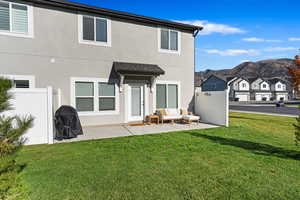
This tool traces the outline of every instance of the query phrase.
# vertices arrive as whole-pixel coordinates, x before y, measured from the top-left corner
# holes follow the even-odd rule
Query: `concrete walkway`
[[[169,132],[189,130],[202,129],[214,128],[218,127],[218,126],[202,123],[196,124],[198,123],[186,124],[178,124],[173,124],[153,125],[137,126],[119,125],[107,126],[83,127],[84,135],[81,135],[76,138],[67,140],[59,141],[55,141],[55,143],[74,142],[80,141],[91,140],[111,138],[124,137],[137,135],[156,134],[164,133]]]

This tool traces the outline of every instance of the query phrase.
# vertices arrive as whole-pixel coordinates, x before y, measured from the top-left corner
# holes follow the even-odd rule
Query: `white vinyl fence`
[[[195,113],[200,116],[202,121],[208,123],[223,126],[229,126],[229,95],[228,90],[222,91],[218,91],[204,92],[197,90],[195,96]]]
[[[45,144],[53,144],[53,102],[53,92],[51,86],[46,88],[22,89],[14,89],[11,91],[13,95],[13,99],[11,102],[13,109],[3,114],[10,115],[16,115],[23,116],[30,115],[34,117],[34,125],[24,136],[26,139],[26,145]]]

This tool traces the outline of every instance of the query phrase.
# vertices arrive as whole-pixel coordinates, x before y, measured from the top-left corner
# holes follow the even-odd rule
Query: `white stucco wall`
[[[203,92],[196,92],[195,99],[195,113],[201,117],[201,121],[208,123],[209,123],[222,126],[229,126],[229,97],[228,90],[224,90],[226,91]]]

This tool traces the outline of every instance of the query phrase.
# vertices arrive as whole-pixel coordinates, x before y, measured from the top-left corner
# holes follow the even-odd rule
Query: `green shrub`
[[[3,112],[11,109],[9,101],[12,97],[8,92],[12,87],[12,82],[6,79],[0,78],[0,199],[5,199],[9,193],[12,189],[17,187],[17,176],[20,171],[23,168],[15,162],[14,156],[16,152],[25,142],[22,136],[28,129],[32,127],[33,121],[33,117],[24,117],[12,116],[8,117],[2,114]]]

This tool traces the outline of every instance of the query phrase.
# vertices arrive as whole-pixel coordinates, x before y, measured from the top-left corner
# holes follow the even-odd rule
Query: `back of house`
[[[195,38],[201,27],[147,17],[58,0],[44,0],[12,1],[0,0],[0,75],[14,79],[16,88],[44,88],[48,86],[60,91],[61,105],[70,105],[77,108],[83,126],[127,123],[133,121],[141,121],[147,115],[152,113],[161,108],[172,108],[176,109],[185,108],[192,109],[194,96]]]

